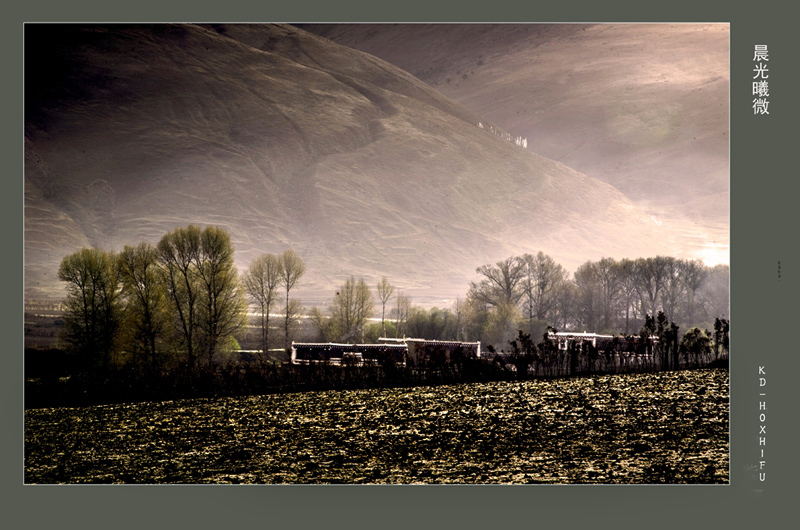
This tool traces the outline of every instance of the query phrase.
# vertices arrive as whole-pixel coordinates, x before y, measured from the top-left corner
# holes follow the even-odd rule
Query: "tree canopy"
[[[61,262],[58,273],[59,279],[67,283],[67,296],[65,300],[64,325],[65,337],[71,349],[81,357],[87,369],[91,371],[107,368],[116,349],[122,315],[121,298],[121,287],[115,254],[94,248],[85,248],[73,254],[66,256]]]

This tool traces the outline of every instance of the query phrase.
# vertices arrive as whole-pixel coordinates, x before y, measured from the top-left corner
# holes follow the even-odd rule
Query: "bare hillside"
[[[529,149],[616,187],[684,242],[685,257],[699,257],[711,262],[725,261],[729,240],[729,24],[319,24],[301,26],[331,40],[378,56],[406,70],[450,98],[495,122],[514,136],[527,137]]]
[[[55,278],[61,257],[88,244],[114,250],[145,240],[155,244],[165,232],[191,223],[219,225],[231,232],[241,269],[257,254],[295,248],[309,265],[299,295],[327,297],[350,274],[363,275],[372,283],[382,275],[416,298],[462,296],[477,266],[518,253],[543,250],[571,269],[587,259],[676,253],[668,233],[614,187],[508,142],[492,123],[391,64],[287,25],[116,25],[108,26],[26,25],[25,229],[26,291],[28,297],[60,296],[62,287]]]

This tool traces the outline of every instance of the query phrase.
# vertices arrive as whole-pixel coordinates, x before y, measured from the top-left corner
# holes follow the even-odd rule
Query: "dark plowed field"
[[[514,383],[498,383],[378,390],[313,392],[255,397],[210,399],[72,408],[33,409],[25,412],[25,475],[27,483],[608,483],[727,483],[729,459],[728,370],[698,370]]]

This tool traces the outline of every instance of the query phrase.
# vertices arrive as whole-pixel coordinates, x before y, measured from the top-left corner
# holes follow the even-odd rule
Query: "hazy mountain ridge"
[[[376,55],[412,73],[440,92],[500,125],[513,135],[527,137],[529,149],[615,186],[633,201],[680,231],[700,229],[706,242],[716,240],[727,247],[729,239],[729,24],[304,24],[299,26],[339,43]]]
[[[406,73],[382,61],[288,26],[30,26],[26,26],[26,140],[25,211],[26,295],[58,297],[61,287],[54,277],[61,257],[89,244],[115,250],[144,240],[155,244],[165,232],[190,223],[219,225],[231,232],[240,269],[259,253],[295,248],[309,265],[301,289],[325,296],[351,273],[373,279],[385,275],[403,290],[428,296],[462,296],[477,266],[517,253],[544,250],[570,268],[588,259],[669,253],[659,226],[614,188],[496,137],[476,125],[489,122],[444,97]]]

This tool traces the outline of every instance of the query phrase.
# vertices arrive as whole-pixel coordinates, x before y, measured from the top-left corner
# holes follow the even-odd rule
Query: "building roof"
[[[456,345],[479,345],[480,341],[471,342],[452,340],[434,340],[418,338],[390,338],[380,337],[379,341],[408,343],[409,342],[429,344]]]
[[[299,343],[293,342],[292,344],[293,348],[318,349],[328,350],[335,349],[363,349],[386,348],[404,349],[406,346],[402,344],[397,345],[391,344],[363,344],[341,343]]]

